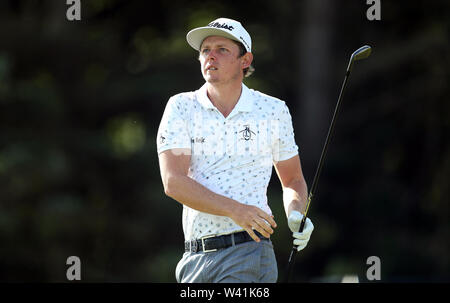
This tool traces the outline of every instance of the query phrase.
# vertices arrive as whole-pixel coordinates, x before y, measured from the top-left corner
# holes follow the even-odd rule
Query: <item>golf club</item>
[[[328,132],[321,154],[317,168],[314,177],[311,189],[309,193],[304,215],[300,225],[299,232],[303,231],[309,208],[311,202],[316,190],[319,178],[322,168],[324,160],[333,131],[335,123],[336,118],[340,107],[341,102],[347,83],[348,78],[354,62],[363,59],[367,58],[371,53],[371,46],[365,45],[353,52],[350,58],[347,68],[345,76],[334,112]],[[297,247],[294,245],[291,251],[286,272],[285,283],[289,282],[292,270],[294,266],[296,253],[297,253]]]

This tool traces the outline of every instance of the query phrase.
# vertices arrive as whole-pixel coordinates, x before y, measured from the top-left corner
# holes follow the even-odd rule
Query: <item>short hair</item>
[[[234,40],[232,40],[235,44],[239,46],[239,56],[237,57],[241,57],[247,53],[247,50],[241,42]],[[248,67],[243,69],[244,77],[249,77],[255,70],[255,68],[251,65]]]

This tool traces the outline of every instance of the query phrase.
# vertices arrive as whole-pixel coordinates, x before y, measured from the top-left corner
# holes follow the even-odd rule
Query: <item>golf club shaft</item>
[[[348,77],[349,77],[352,64],[352,61],[350,61],[346,73],[340,92],[338,99],[331,122],[326,139],[324,144],[316,171],[314,177],[311,189],[308,196],[308,200],[305,209],[304,215],[300,225],[299,232],[303,232],[304,226],[306,221],[308,209],[317,187],[318,182],[323,165],[326,154],[328,147],[334,128],[336,118],[338,114],[342,98],[346,88],[347,82]],[[287,283],[289,281],[294,264],[297,251],[297,246],[294,245],[291,251],[290,256],[288,262],[288,266],[286,274],[285,282]]]
[[[307,204],[305,210],[304,217],[301,224],[300,228],[300,232],[302,232],[311,200],[315,193],[317,188],[318,182],[322,169],[324,162],[325,157],[327,152],[329,143],[331,139],[334,129],[336,118],[338,114],[340,107],[341,101],[347,85],[347,80],[350,73],[350,69],[347,69],[346,73],[340,92],[328,132],[321,154],[319,161],[318,166],[315,173],[311,189],[309,193]]]

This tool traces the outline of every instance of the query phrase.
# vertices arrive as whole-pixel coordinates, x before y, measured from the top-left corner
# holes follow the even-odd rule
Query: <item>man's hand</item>
[[[255,234],[254,230],[258,231],[262,235],[268,239],[273,232],[272,226],[274,229],[277,225],[272,216],[268,214],[259,208],[255,206],[240,204],[239,208],[236,208],[231,217],[235,223],[244,228],[244,229],[256,242],[260,241],[259,237]]]
[[[293,234],[294,239],[293,243],[297,248],[297,252],[305,248],[310,238],[311,234],[314,229],[314,226],[309,218],[306,218],[305,224],[303,232],[299,232],[300,225],[304,215],[299,212],[294,210],[290,214],[288,220],[288,225]]]

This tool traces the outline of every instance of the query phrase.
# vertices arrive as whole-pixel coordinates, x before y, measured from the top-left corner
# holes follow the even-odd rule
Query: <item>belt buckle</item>
[[[201,238],[201,240],[203,252],[207,253],[208,252],[212,252],[217,251],[217,249],[213,249],[207,250],[205,248],[205,244],[204,240],[206,239],[215,237],[215,235],[210,235],[212,236],[206,236]]]

